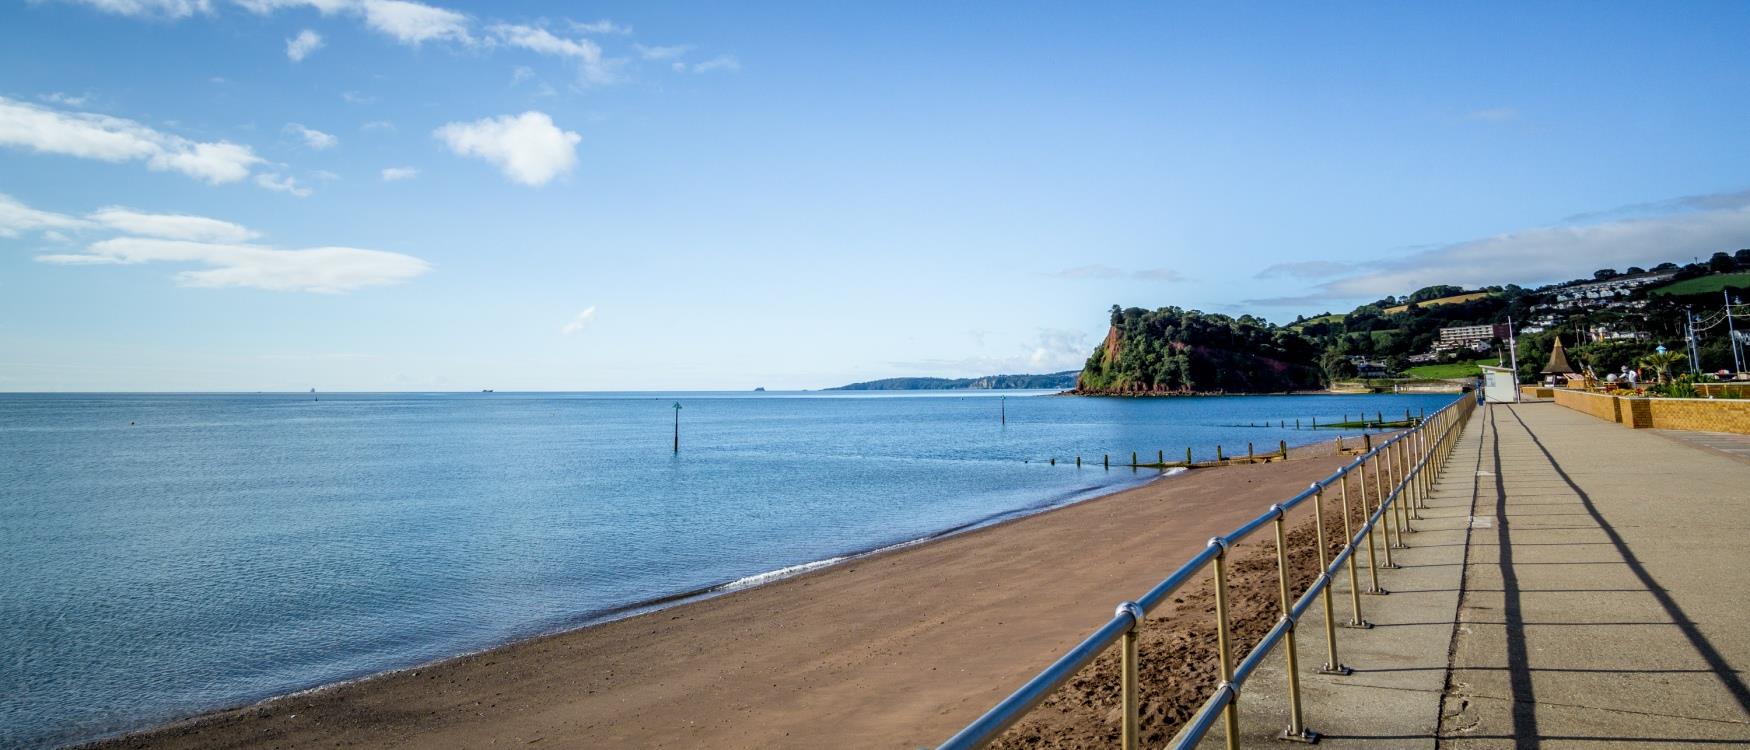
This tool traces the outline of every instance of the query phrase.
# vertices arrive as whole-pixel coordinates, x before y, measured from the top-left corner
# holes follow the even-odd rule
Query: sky
[[[1077,369],[1104,335],[1110,305],[1189,308],[1287,321],[1433,285],[1537,284],[1750,246],[1750,4],[1160,4],[411,2],[407,0],[0,0],[0,391],[553,390],[796,389],[907,375],[964,376]]]

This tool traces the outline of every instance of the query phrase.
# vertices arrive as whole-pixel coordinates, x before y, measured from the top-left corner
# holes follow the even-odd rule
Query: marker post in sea
[[[674,429],[674,433],[673,452],[678,454],[679,442],[679,415],[682,407],[677,401],[673,406],[675,416]]]

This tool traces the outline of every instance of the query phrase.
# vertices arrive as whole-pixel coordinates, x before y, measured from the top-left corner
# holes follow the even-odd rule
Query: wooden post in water
[[[1301,428],[1301,420],[1297,417],[1296,424],[1296,430],[1300,430]]]
[[[1051,457],[1049,460],[1049,464],[1052,466],[1055,466],[1055,457]]]
[[[1376,423],[1383,424],[1383,417],[1381,412],[1376,411]]]
[[[675,416],[674,431],[673,452],[678,454],[679,442],[679,415],[682,407],[677,401],[673,406]]]
[[[1109,461],[1109,454],[1103,454],[1103,468],[1109,470],[1110,466]]]
[[[1082,465],[1082,460],[1079,454],[1076,458],[1076,467],[1079,469]]]
[[[1313,429],[1317,428],[1316,416],[1311,418],[1311,425]]]
[[[1192,450],[1190,446],[1186,446],[1186,460],[1185,462],[1187,467],[1191,466],[1193,461],[1192,456]]]
[[[1248,464],[1254,460],[1254,454],[1253,443],[1249,442],[1247,444],[1247,449]]]
[[[1279,449],[1282,459],[1286,460],[1287,456],[1286,443],[1284,439],[1279,442]]]
[[[1006,396],[999,397],[1000,417],[1000,423],[1006,426]]]
[[[1364,443],[1363,452],[1366,453],[1371,451],[1371,434],[1364,431],[1363,435]]]
[[[1223,459],[1221,446],[1218,443],[1216,446],[1216,454],[1217,464],[1224,460]]]
[[[1137,454],[1134,450],[1133,452],[1131,465],[1133,468],[1137,466]]]
[[[1164,449],[1157,449],[1157,463],[1164,466]]]

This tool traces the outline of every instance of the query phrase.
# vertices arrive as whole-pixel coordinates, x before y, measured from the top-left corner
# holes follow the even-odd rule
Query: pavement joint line
[[[1542,706],[1612,712],[1641,716],[1676,719],[1688,721],[1701,721],[1719,724],[1750,726],[1750,720],[1693,716],[1583,704],[1534,699],[1530,703]],[[1471,692],[1461,694],[1465,698],[1480,698],[1508,703],[1520,704],[1526,701],[1484,693]],[[1623,738],[1630,740],[1635,738]]]

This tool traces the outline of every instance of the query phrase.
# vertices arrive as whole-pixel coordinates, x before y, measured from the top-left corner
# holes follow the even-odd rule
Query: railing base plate
[[[1353,621],[1342,624],[1342,627],[1354,629],[1370,629],[1374,626],[1370,621],[1362,620],[1357,622]]]
[[[1321,666],[1317,672],[1321,674],[1339,676],[1347,676],[1353,674],[1353,669],[1341,664],[1339,664],[1334,667],[1327,665]]]
[[[1280,740],[1308,744],[1316,744],[1320,738],[1319,734],[1309,729],[1303,729],[1299,734],[1285,730],[1276,738]]]

